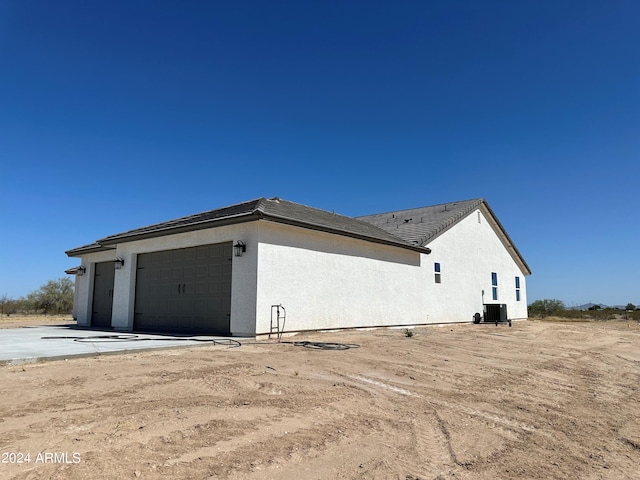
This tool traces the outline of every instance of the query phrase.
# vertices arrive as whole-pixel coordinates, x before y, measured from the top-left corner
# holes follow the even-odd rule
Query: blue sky
[[[7,0],[0,3],[0,296],[21,297],[79,262],[63,252],[114,233],[263,196],[275,196],[352,216],[480,197],[486,198],[534,272],[528,279],[528,300],[557,297],[568,305],[595,302],[610,304],[640,303],[640,188],[640,1],[278,1],[55,1]]]

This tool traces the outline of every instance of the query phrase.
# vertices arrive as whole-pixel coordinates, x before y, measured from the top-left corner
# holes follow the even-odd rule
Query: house
[[[76,275],[74,315],[79,325],[121,330],[232,335],[257,335],[271,332],[286,311],[286,331],[388,326],[404,326],[471,321],[473,315],[486,309],[485,305],[505,305],[510,319],[527,318],[526,277],[531,271],[484,198],[355,218],[351,218],[273,197],[254,200],[116,234],[66,252],[69,257],[80,258],[81,265],[69,270]]]

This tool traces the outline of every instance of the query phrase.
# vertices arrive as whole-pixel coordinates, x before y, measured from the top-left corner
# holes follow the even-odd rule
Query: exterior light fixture
[[[116,269],[121,269],[124,265],[124,259],[120,257],[116,257],[116,258],[114,261],[115,270]]]
[[[86,271],[86,267],[82,265],[78,267],[77,268],[76,275],[79,276],[83,276]]]
[[[238,240],[236,244],[234,246],[235,256],[240,257],[241,257],[244,252],[246,252],[246,246],[243,241]]]

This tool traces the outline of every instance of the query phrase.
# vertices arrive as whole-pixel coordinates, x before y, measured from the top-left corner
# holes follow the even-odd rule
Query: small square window
[[[440,284],[441,282],[441,275],[440,273],[436,273],[435,276],[435,283]]]
[[[434,262],[434,271],[440,273],[441,271],[441,267],[440,263],[436,262],[435,264]]]

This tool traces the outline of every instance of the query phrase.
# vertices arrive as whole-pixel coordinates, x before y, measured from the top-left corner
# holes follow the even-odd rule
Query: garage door
[[[230,331],[232,251],[232,242],[226,242],[183,249],[169,250],[138,255],[135,301],[134,330],[142,331],[228,335]]]
[[[101,262],[95,264],[94,284],[93,293],[92,305],[91,326],[101,328],[111,328],[113,296],[113,292],[115,273],[114,261],[109,262]]]

